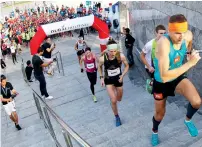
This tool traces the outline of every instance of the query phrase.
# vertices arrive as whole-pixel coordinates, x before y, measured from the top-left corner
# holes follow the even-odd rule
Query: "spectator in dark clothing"
[[[15,35],[13,39],[14,39],[16,44],[19,44],[19,40],[16,35]]]
[[[80,30],[80,33],[79,37],[83,37],[83,41],[84,39],[84,32],[82,27]]]
[[[130,34],[130,30],[131,29],[127,28],[124,30],[124,34],[126,35],[125,41],[125,45],[127,52],[127,56],[129,63],[129,65],[130,67],[134,65],[134,60],[132,50],[133,52],[133,47],[135,40]]]
[[[48,63],[44,63],[41,58],[41,57],[43,54],[44,50],[40,47],[38,50],[38,54],[37,54],[32,57],[32,61],[34,69],[34,74],[35,78],[39,81],[40,85],[40,90],[42,98],[48,99],[52,99],[54,97],[50,96],[49,95],[46,88],[46,82],[43,72],[43,67],[45,67],[49,66],[52,62],[52,61]]]
[[[25,71],[27,79],[29,82],[33,82],[31,78],[32,73],[33,69],[33,67],[30,60],[27,61],[27,67],[26,65]]]
[[[37,7],[38,13],[40,13],[40,7],[39,6]]]

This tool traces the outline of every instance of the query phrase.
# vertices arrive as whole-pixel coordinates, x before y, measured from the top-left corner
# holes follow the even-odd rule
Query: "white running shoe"
[[[44,95],[42,96],[40,97],[44,99],[45,99],[45,95]]]
[[[53,99],[53,96],[47,96],[49,97],[45,97],[45,99]]]

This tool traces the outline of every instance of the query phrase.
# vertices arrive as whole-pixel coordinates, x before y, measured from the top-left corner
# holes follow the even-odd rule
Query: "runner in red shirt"
[[[81,72],[83,72],[83,63],[84,63],[86,74],[87,72],[87,76],[90,82],[90,88],[93,95],[93,98],[94,102],[98,102],[97,101],[94,90],[94,85],[96,84],[97,78],[97,71],[96,62],[97,60],[95,54],[91,52],[91,50],[88,46],[85,50],[85,55],[81,58],[80,62]]]

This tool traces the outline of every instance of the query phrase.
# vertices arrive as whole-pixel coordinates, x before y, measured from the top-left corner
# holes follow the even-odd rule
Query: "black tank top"
[[[109,57],[107,53],[105,53],[104,56],[104,64],[105,78],[108,79],[114,80],[118,80],[120,75],[122,74],[121,69],[121,64],[123,63],[119,63],[116,57],[112,60],[109,60]]]

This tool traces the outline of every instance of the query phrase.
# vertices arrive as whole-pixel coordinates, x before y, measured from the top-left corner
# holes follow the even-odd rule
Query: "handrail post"
[[[49,115],[47,110],[46,107],[43,107],[45,116],[49,127],[48,128],[53,137],[56,144],[57,147],[56,139],[57,140],[55,133],[53,129],[53,127],[51,123]]]
[[[62,59],[61,53],[59,52],[60,59],[61,63],[61,66],[63,75],[64,77],[64,71]]]
[[[41,114],[39,108],[39,106],[37,102],[35,94],[33,92],[33,97],[38,111],[40,119],[42,119]]]
[[[67,147],[73,147],[70,136],[69,136],[65,130],[63,128],[62,132],[66,143]]]
[[[58,61],[58,58],[56,54],[56,60],[58,71],[60,74],[60,69]]]
[[[23,76],[25,82],[27,82],[27,77],[25,71],[23,59],[22,58],[21,68]]]
[[[37,110],[38,110],[40,119],[42,119],[44,121],[44,125],[46,129],[47,128],[46,123],[45,125],[45,119],[41,108],[39,100],[37,98],[33,92],[33,96],[36,104]]]

